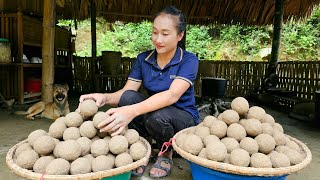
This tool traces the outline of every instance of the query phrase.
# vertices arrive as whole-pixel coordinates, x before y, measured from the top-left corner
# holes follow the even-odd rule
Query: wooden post
[[[19,6],[17,14],[17,53],[17,57],[16,61],[21,61],[17,63],[19,63],[18,70],[18,92],[19,102],[21,105],[24,101],[24,81],[23,76],[24,72],[23,63],[23,16],[21,11],[21,7]]]
[[[91,8],[90,13],[91,11],[91,33],[92,51],[92,64],[91,69],[92,75],[93,89],[96,90],[97,90],[96,83],[97,85],[95,76],[96,72],[96,62],[97,58],[96,56],[97,52],[96,35],[96,7],[95,0],[90,0]]]
[[[56,19],[55,15],[56,11],[55,9],[56,5],[56,1],[54,0],[44,0],[43,19],[43,24],[42,45],[42,99],[43,101],[52,102],[53,100],[53,94],[52,96],[53,87],[52,87],[54,80],[54,54],[55,26],[55,19]]]

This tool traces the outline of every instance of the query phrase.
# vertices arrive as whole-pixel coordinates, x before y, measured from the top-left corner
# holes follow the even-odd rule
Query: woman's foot
[[[131,175],[134,177],[140,177],[144,174],[146,167],[146,165],[141,165],[143,166],[140,166],[137,168],[131,171]]]
[[[166,153],[165,152],[162,156],[158,156],[158,157],[155,163],[150,171],[150,177],[153,178],[159,178],[167,176],[171,173],[171,169],[173,164],[172,157],[172,149],[170,152]]]

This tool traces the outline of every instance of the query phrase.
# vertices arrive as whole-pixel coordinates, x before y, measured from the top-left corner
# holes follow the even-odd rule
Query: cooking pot
[[[202,96],[205,97],[210,97],[221,98],[225,96],[227,87],[227,79],[221,78],[206,77],[201,79],[202,81]]]

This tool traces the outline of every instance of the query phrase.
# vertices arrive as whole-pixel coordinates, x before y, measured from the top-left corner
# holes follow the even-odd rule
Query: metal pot
[[[202,96],[205,97],[210,97],[221,98],[225,96],[227,88],[227,82],[228,80],[223,78],[219,78],[205,77],[206,78],[202,78]]]

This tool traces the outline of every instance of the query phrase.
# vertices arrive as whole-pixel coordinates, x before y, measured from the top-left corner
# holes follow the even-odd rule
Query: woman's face
[[[177,45],[180,40],[181,40],[183,36],[183,32],[179,34],[178,33],[177,26],[178,18],[174,16],[166,14],[160,14],[160,15],[156,17],[153,23],[152,37],[152,41],[158,54],[164,54],[169,53],[176,50]]]

